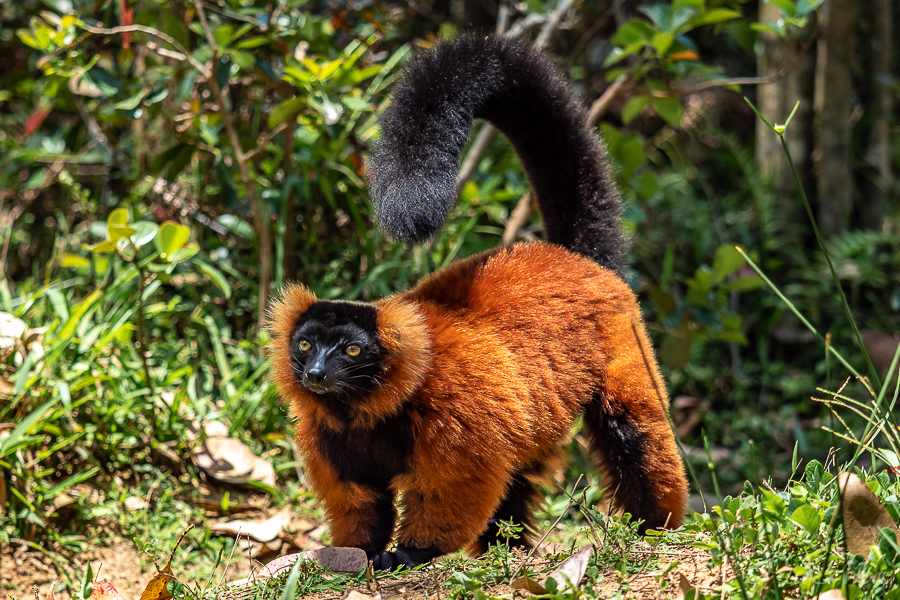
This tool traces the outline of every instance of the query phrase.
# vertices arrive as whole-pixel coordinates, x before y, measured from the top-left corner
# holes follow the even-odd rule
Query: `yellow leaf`
[[[185,536],[195,526],[191,525],[179,536],[166,564],[149,582],[141,596],[140,600],[167,600],[172,597],[165,588],[170,581],[175,579],[171,567],[176,551]]]

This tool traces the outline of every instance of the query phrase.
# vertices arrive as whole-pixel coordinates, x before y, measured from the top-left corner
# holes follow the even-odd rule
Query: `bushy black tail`
[[[381,120],[382,134],[369,165],[370,189],[379,223],[387,233],[408,243],[421,242],[437,234],[457,199],[456,181],[461,153],[475,117],[488,120],[507,136],[521,159],[539,203],[549,240],[591,258],[601,265],[621,273],[624,243],[619,220],[619,197],[611,176],[606,153],[595,132],[588,127],[586,113],[574,98],[566,79],[547,57],[511,39],[463,37],[422,53],[410,63]]]

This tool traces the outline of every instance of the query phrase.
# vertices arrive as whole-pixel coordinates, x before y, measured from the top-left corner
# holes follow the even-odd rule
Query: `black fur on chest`
[[[411,418],[402,413],[382,421],[372,428],[360,430],[346,429],[342,431],[325,430],[319,431],[319,446],[325,458],[337,472],[341,480],[379,488],[387,488],[392,478],[406,471],[414,440]]]

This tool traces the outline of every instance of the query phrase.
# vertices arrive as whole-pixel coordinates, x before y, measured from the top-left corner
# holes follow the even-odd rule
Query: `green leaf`
[[[45,501],[56,497],[62,493],[67,489],[73,486],[83,482],[89,479],[98,473],[100,469],[99,467],[94,467],[80,473],[77,473],[67,478],[43,494]]]
[[[3,458],[13,451],[23,436],[27,435],[30,431],[44,416],[47,412],[57,404],[58,399],[54,398],[45,403],[36,409],[26,417],[12,430],[10,434],[0,445],[0,458]]]
[[[781,10],[785,14],[792,17],[796,15],[796,10],[794,2],[790,0],[765,0],[766,2],[775,6]]]
[[[370,110],[374,107],[372,104],[360,98],[349,96],[345,96],[341,98],[341,102],[349,109],[355,111],[361,111]]]
[[[127,99],[115,103],[111,105],[111,108],[119,110],[134,110],[145,96],[147,92],[146,90],[142,90]]]
[[[612,38],[612,42],[618,46],[625,47],[640,41],[648,42],[655,33],[653,27],[645,21],[641,19],[631,19],[618,29]]]
[[[770,492],[762,488],[761,492],[762,496],[762,501],[764,509],[772,513],[776,516],[781,516],[784,512],[786,508],[784,500],[777,495]]]
[[[113,74],[94,64],[92,68],[83,74],[83,79],[94,86],[102,95],[110,97],[115,96],[121,92],[122,88],[122,84]]]
[[[267,120],[269,128],[272,129],[292,118],[296,117],[305,107],[305,98],[301,96],[296,96],[281,103],[272,110]]]
[[[255,36],[242,41],[235,46],[240,49],[251,49],[259,47],[267,44],[270,42],[270,38],[267,36]]]
[[[813,535],[817,535],[821,522],[821,518],[817,510],[808,504],[805,504],[798,507],[792,514],[791,519],[794,523],[801,527]]]
[[[149,221],[138,221],[132,224],[132,228],[136,231],[130,237],[132,244],[139,248],[144,246],[154,239],[158,233],[159,227],[157,224]]]
[[[881,457],[891,468],[896,469],[900,468],[900,458],[898,458],[897,454],[891,450],[887,449],[881,449],[877,451]]]
[[[256,59],[254,53],[234,50],[230,52],[233,62],[245,71],[251,69],[255,65]]]
[[[300,578],[300,568],[304,561],[302,557],[298,557],[293,566],[288,577],[283,591],[281,596],[281,600],[295,600],[297,595],[299,578]]]
[[[123,225],[112,223],[108,225],[108,231],[109,241],[116,242],[122,239],[130,239],[137,231],[129,225]]]
[[[634,170],[642,165],[646,162],[646,157],[643,144],[637,137],[630,136],[622,140],[618,147],[616,155],[621,164],[623,171],[629,176],[633,175]]]
[[[159,10],[161,14],[158,25],[159,29],[173,38],[185,48],[190,48],[190,33],[183,20],[176,15],[173,11],[165,10]]]
[[[211,265],[197,259],[194,263],[198,269],[203,273],[222,291],[226,298],[230,298],[231,294],[231,287],[227,280],[221,272]]]
[[[109,240],[105,240],[99,243],[86,247],[91,252],[96,253],[111,254],[115,252],[116,245],[113,241]]]
[[[699,27],[705,25],[713,24],[742,17],[739,13],[733,10],[721,8],[716,8],[714,9],[710,9],[691,19],[690,23],[692,27]]]
[[[168,256],[171,263],[178,263],[186,261],[196,255],[199,251],[199,245],[195,243],[190,243]]]
[[[81,598],[85,600],[89,598],[92,595],[93,587],[92,583],[93,579],[93,574],[90,562],[88,562],[85,573],[83,577],[80,590]]]
[[[742,277],[729,282],[723,285],[722,289],[726,291],[748,291],[760,288],[766,284],[760,277],[754,275],[752,276]]]
[[[46,294],[55,312],[62,322],[68,321],[69,315],[67,304],[65,298],[61,292],[55,289],[47,288]]]
[[[674,128],[680,128],[683,111],[680,99],[676,97],[674,98],[653,98],[652,103],[658,113],[668,124]]]
[[[664,56],[674,41],[674,34],[663,32],[655,34],[651,42],[652,45],[659,55]]]
[[[24,29],[19,29],[16,33],[20,40],[25,44],[33,48],[38,50],[42,50],[41,46],[36,39],[32,35],[30,30]]]
[[[68,414],[71,410],[71,392],[68,384],[64,381],[60,381],[57,385],[57,390],[63,405]]]
[[[161,256],[165,260],[170,260],[169,256],[183,247],[190,237],[190,228],[172,221],[165,221],[159,228],[158,234],[155,239],[156,246]]]
[[[73,254],[66,253],[61,256],[60,263],[63,268],[85,269],[89,269],[91,264],[89,260],[81,256]]]
[[[632,96],[625,104],[622,109],[621,115],[623,123],[627,125],[631,121],[642,113],[644,109],[650,101],[650,98],[646,96]]]
[[[78,327],[82,318],[90,308],[92,308],[98,299],[102,297],[102,291],[96,290],[73,307],[70,318],[58,335],[56,339],[65,339],[73,335]]]
[[[112,211],[108,217],[107,222],[107,226],[114,224],[117,225],[124,225],[128,223],[130,218],[128,211],[124,208],[119,208]]]
[[[716,282],[721,282],[728,276],[745,264],[742,256],[732,244],[722,244],[716,250],[713,262],[713,280]]]
[[[219,146],[219,135],[216,129],[205,120],[200,120],[199,132],[202,139],[211,146]]]
[[[227,46],[230,42],[234,31],[232,26],[228,24],[224,24],[215,30],[213,36],[217,45],[221,47]]]

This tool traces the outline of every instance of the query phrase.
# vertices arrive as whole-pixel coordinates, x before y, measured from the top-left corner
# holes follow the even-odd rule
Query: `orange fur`
[[[475,545],[519,472],[536,464],[530,478],[552,475],[573,421],[588,408],[592,415],[612,415],[611,430],[634,434],[641,450],[642,482],[631,481],[620,463],[614,441],[595,439],[599,466],[612,484],[610,494],[640,484],[653,496],[647,517],[653,526],[677,527],[682,522],[687,496],[687,484],[668,419],[668,402],[633,293],[616,274],[554,244],[530,243],[488,252],[456,263],[421,282],[416,288],[375,303],[379,336],[387,354],[377,388],[344,419],[336,417],[298,383],[290,365],[290,336],[299,318],[317,299],[301,286],[288,286],[270,313],[271,347],[275,382],[297,419],[297,438],[306,459],[308,475],[327,512],[335,544],[369,548],[370,536],[365,527],[377,498],[371,489],[343,480],[318,447],[317,437],[323,429],[351,432],[368,430],[389,416],[402,415],[411,421],[414,441],[405,471],[391,479],[390,490],[401,493],[402,517],[395,539],[399,545],[448,552]],[[639,499],[627,501],[642,508]]]

